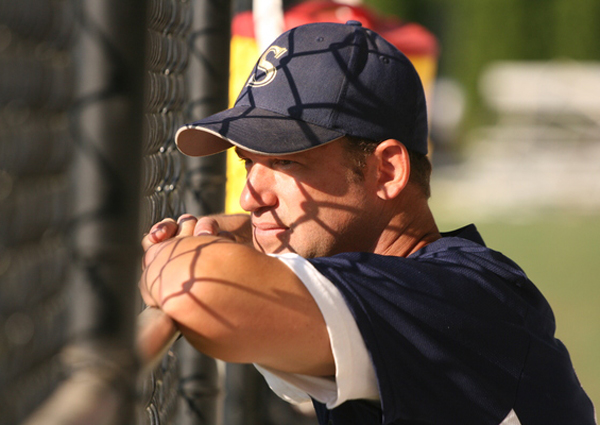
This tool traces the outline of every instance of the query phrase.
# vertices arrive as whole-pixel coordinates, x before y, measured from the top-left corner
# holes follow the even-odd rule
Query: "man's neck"
[[[382,233],[375,248],[374,253],[384,255],[406,257],[421,249],[427,245],[441,238],[440,234],[432,214],[426,202],[425,202],[418,208],[412,208],[396,215],[390,220],[389,224]]]

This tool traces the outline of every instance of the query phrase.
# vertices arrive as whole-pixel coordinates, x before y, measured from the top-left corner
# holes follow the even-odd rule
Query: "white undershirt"
[[[379,400],[376,375],[369,355],[356,323],[339,290],[308,261],[296,254],[273,255],[281,260],[299,277],[315,300],[325,320],[336,367],[335,379],[282,372],[274,369],[255,365],[275,393],[288,402],[299,403],[311,400],[309,396],[324,404],[330,409],[338,406],[347,400],[360,399]]]

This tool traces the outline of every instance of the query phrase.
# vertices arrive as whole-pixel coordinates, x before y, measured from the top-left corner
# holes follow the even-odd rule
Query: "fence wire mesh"
[[[71,304],[75,301],[69,287],[69,268],[73,258],[70,230],[74,217],[75,190],[71,176],[76,139],[72,126],[76,87],[76,76],[82,65],[74,50],[78,4],[67,0],[22,0],[18,2],[2,0],[0,4],[0,216],[4,222],[0,229],[0,411],[0,424],[19,424],[49,397],[65,379],[69,371],[62,353],[70,341]],[[184,164],[173,143],[174,130],[183,123],[183,111],[186,101],[185,73],[189,58],[188,38],[192,16],[192,3],[186,0],[153,0],[148,2],[146,37],[146,47],[145,84],[140,232],[162,218],[177,216],[183,211],[183,184]],[[169,352],[151,374],[140,382],[136,399],[138,424],[173,424],[177,403],[177,358]],[[84,25],[95,25],[91,20],[81,20]]]
[[[130,222],[138,238],[154,223],[166,217],[176,217],[185,211],[200,214],[220,212],[224,205],[224,156],[207,159],[183,159],[172,139],[178,126],[227,107],[230,0],[0,0],[0,215],[3,224],[0,228],[0,425],[74,423],[61,420],[60,411],[86,409],[76,423],[134,423],[138,425],[219,425],[226,408],[232,424],[306,423],[298,415],[265,395],[266,385],[230,368],[241,380],[229,389],[229,402],[224,401],[221,367],[180,340],[149,374],[140,375],[134,352],[135,311],[141,311],[141,301],[135,298],[133,259],[138,255],[131,246],[118,246],[131,240]],[[144,20],[143,43],[121,42],[123,22],[136,22],[138,9]],[[128,101],[138,90],[122,87],[143,81],[143,109]],[[143,67],[133,65],[125,50],[145,47]],[[82,369],[91,382],[85,388],[69,379]],[[71,392],[72,398],[44,410],[54,396]],[[142,146],[137,146],[135,139],[138,119]],[[84,350],[72,350],[84,341]],[[128,410],[136,417],[128,422]],[[87,405],[80,400],[90,395]],[[59,416],[42,416],[49,411]]]
[[[166,217],[176,217],[184,212],[184,182],[185,164],[174,144],[173,137],[177,128],[184,123],[184,108],[188,99],[188,90],[185,73],[189,62],[189,49],[187,41],[192,25],[192,3],[185,0],[153,0],[149,2],[147,37],[144,130],[144,153],[142,165],[142,231],[146,232],[152,224]],[[178,359],[171,350],[159,365],[142,382],[142,396],[138,403],[137,425],[174,425],[178,403]]]

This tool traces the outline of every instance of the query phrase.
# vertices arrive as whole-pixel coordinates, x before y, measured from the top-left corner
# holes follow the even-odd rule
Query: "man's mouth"
[[[289,230],[289,227],[276,223],[270,223],[267,222],[263,223],[252,223],[253,225],[255,234],[264,234],[266,235],[271,234],[275,234]]]

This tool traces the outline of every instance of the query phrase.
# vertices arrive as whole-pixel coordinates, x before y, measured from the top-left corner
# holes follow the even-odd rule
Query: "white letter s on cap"
[[[288,49],[273,45],[267,50],[263,53],[258,62],[257,69],[265,73],[264,77],[260,80],[256,80],[256,74],[251,75],[246,85],[254,87],[262,87],[267,85],[273,81],[276,75],[277,70],[273,64],[267,60],[267,55],[272,52],[275,58],[277,59],[287,52]]]

